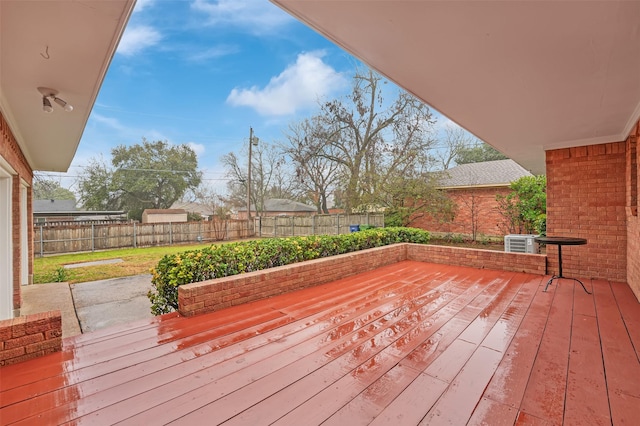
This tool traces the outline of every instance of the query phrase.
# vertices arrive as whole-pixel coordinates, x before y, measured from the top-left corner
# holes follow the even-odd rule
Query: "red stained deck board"
[[[624,323],[634,347],[638,358],[640,359],[640,304],[627,284],[618,282],[611,282],[610,284]]]
[[[119,400],[135,395],[138,390],[134,383],[128,382],[123,385],[121,390],[115,386],[119,383],[112,377],[108,377],[110,387],[115,387],[114,390],[106,392],[114,395],[110,398],[103,392],[95,398],[85,396],[83,406],[73,410],[74,415],[79,415],[90,412],[101,407],[101,405],[92,405],[91,401],[95,399],[99,401],[98,404],[106,405],[106,401],[116,402]],[[192,370],[187,370],[183,368],[177,368],[178,371],[173,372],[169,371],[162,371],[155,375],[159,380],[170,380],[173,376],[176,380],[186,374],[195,374],[198,370],[188,373]],[[152,387],[154,382],[150,376],[147,376],[141,381],[145,387]],[[280,327],[279,336],[265,336],[270,340],[280,340],[283,336],[282,326]],[[50,398],[51,401],[57,401],[59,406],[60,405],[62,397],[53,395]],[[197,368],[204,359],[198,357],[192,364]],[[304,329],[305,333],[313,328],[308,323],[304,323]],[[54,411],[64,413],[66,408],[65,406],[60,406]],[[89,391],[86,386],[81,386],[84,396],[88,395]],[[91,383],[92,388],[100,388],[100,384]],[[346,309],[336,308],[336,312],[344,312]],[[400,286],[407,287],[406,283],[400,283],[395,286]],[[255,332],[249,332],[248,335],[255,336]],[[220,357],[219,353],[210,356],[213,357]],[[180,364],[178,367],[184,366],[186,364]],[[127,376],[122,377],[127,379]],[[117,399],[114,401],[113,398]]]
[[[536,417],[549,421],[554,424],[562,424],[563,416],[567,376],[571,330],[573,313],[573,299],[574,287],[572,281],[562,279],[558,285],[549,288],[549,291],[555,291],[548,319],[521,406],[521,410]]]
[[[419,424],[421,425],[440,424],[460,425],[467,422],[473,412],[502,357],[501,353],[488,348],[480,347],[474,353],[448,388]]]
[[[132,399],[124,402],[125,405],[130,406],[135,410],[139,408],[139,405],[135,404],[136,398]],[[166,391],[162,391],[162,397],[159,398],[159,401],[163,401],[171,393],[172,389],[167,389]],[[391,308],[398,305],[392,303],[388,300],[385,301],[385,297],[381,297],[381,303],[383,302],[386,304],[381,306],[387,306]],[[412,294],[414,290],[408,289],[406,295],[399,291],[397,298],[400,299],[408,294]],[[343,317],[346,310],[342,307],[338,306],[333,308],[337,312],[341,312]],[[407,287],[407,283],[405,281],[395,284],[398,286]],[[262,368],[258,370],[264,374],[270,369]],[[372,306],[370,300],[365,304],[370,308],[375,308],[375,306]],[[194,386],[201,381],[196,380],[189,383]],[[118,413],[123,413],[127,410],[123,410],[121,406]],[[335,320],[331,319],[330,323],[336,323],[333,325],[338,325]],[[172,385],[178,383],[168,384],[169,388]],[[425,284],[425,288],[429,288],[429,285]],[[345,285],[342,281],[339,285]],[[398,291],[393,289],[392,289],[389,291]],[[366,320],[370,321],[371,319]]]
[[[261,406],[266,408],[266,412],[259,412],[260,408],[251,410],[241,418],[246,419],[255,416],[255,421],[264,422],[274,413],[273,407],[281,409],[294,404],[301,398],[300,403],[304,402],[307,394],[313,395],[315,389],[319,386],[323,388],[357,366],[359,362],[367,359],[366,354],[373,355],[385,348],[385,340],[393,339],[393,335],[383,334],[393,327],[406,327],[412,323],[403,315],[396,315],[400,312],[412,312],[405,306],[388,313],[382,321],[370,325],[363,323],[358,327],[337,335],[340,339],[336,344],[318,348],[316,352],[284,365],[277,369],[272,366],[258,369],[263,375],[270,371],[274,372],[257,380],[246,380],[246,387],[237,392],[238,384],[230,381],[229,395],[217,400],[204,393],[186,397],[184,401],[180,400],[172,401],[176,406],[170,413],[175,417],[192,409],[193,413],[180,419],[179,423],[192,424],[214,416],[219,420],[235,415],[252,404],[264,400]],[[421,298],[437,303],[433,296],[439,295],[441,291],[435,291]],[[139,416],[139,419],[131,419],[132,425],[136,421],[153,421],[153,418]],[[407,300],[416,306],[412,310],[420,309],[419,300]],[[211,389],[220,389],[222,383],[213,383]],[[452,290],[463,291],[455,288],[454,283],[448,283]],[[274,393],[278,394],[265,400]],[[276,420],[279,416],[275,416],[272,420]],[[249,425],[251,420],[245,420]]]
[[[519,409],[533,366],[547,321],[552,300],[554,296],[553,292],[541,292],[547,279],[543,279],[543,283],[539,286],[529,307],[497,370],[485,392],[485,396],[497,402]]]
[[[626,327],[616,303],[611,287],[608,283],[599,282],[594,285],[594,291],[598,324],[600,335],[609,400],[612,420],[614,424],[632,424],[637,423],[640,412],[640,405],[634,405],[629,402],[640,402],[640,364]]]
[[[234,308],[230,309],[229,318],[226,323],[230,322],[244,320],[244,316],[250,318],[250,321],[255,321],[258,319],[258,313],[262,310],[269,315],[277,318],[281,316],[273,311],[271,307],[269,307],[265,310],[261,309],[256,309],[256,304],[250,304],[244,305],[245,307],[244,311],[240,311],[240,309]],[[342,298],[345,294],[353,298],[354,294],[366,294],[368,298],[372,298],[375,293],[370,289],[371,285],[375,285],[376,283],[371,284],[363,290],[358,289],[363,286],[366,280],[363,280],[363,283],[358,282],[357,285],[353,285],[349,287],[351,291],[337,290],[330,291],[324,290],[323,294],[325,294],[325,299],[327,299],[327,295],[334,294]],[[215,327],[220,320],[221,315],[215,313],[203,317],[201,322],[202,327]],[[20,395],[11,397],[12,392],[2,394],[3,398],[9,403],[16,398],[20,399]],[[57,377],[53,377],[50,381],[53,388],[60,385],[61,379]],[[211,348],[200,348],[196,347],[195,351],[201,355],[211,351]],[[167,333],[173,332],[173,328],[169,327],[163,327],[164,332],[161,336],[166,336]],[[387,287],[378,285],[377,291],[384,291]],[[45,389],[41,381],[39,391],[41,394]],[[89,391],[86,389],[82,389],[82,394],[87,395]],[[297,305],[291,300],[291,310]],[[54,399],[57,403],[59,405],[61,401],[55,396]],[[131,371],[127,372],[125,377],[131,377]],[[213,320],[207,320],[207,317],[214,317]],[[210,338],[208,334],[204,335],[207,339]],[[148,371],[149,367],[145,365],[145,369]],[[102,374],[101,377],[107,372],[101,371]],[[190,345],[183,344],[182,346],[186,347]],[[267,302],[263,302],[262,305],[268,304]],[[355,303],[361,299],[356,299]],[[251,335],[256,331],[251,331]],[[401,271],[402,271],[407,268],[402,268]],[[423,275],[429,275],[427,272]],[[298,315],[302,316],[299,311]],[[68,377],[66,380],[71,381]],[[241,321],[238,325],[242,325]],[[305,303],[308,301],[305,298]],[[184,360],[184,355],[181,359]],[[314,299],[311,297],[307,299]],[[198,337],[202,339],[202,336]],[[166,340],[166,337],[162,338]],[[114,363],[110,363],[111,366]],[[91,371],[95,371],[95,367],[94,369]],[[102,386],[99,383],[98,386]]]
[[[369,386],[361,392],[322,423],[325,426],[333,425],[338,426],[348,425],[352,426],[361,425],[367,425],[373,421],[381,412],[388,405],[420,375],[419,371],[397,364]]]
[[[485,397],[479,402],[474,411],[467,424],[469,426],[513,426],[518,414],[517,409],[507,405],[499,403]]]
[[[383,411],[371,422],[371,426],[392,425],[416,425],[423,419],[425,415],[436,402],[447,388],[448,384],[430,376],[421,373],[417,377],[402,393],[398,395],[391,404],[387,405]]]
[[[603,362],[600,350],[600,341],[598,333],[597,321],[595,317],[574,313],[570,347],[564,422],[568,424],[611,425],[611,420],[607,395],[607,391],[603,367]]]
[[[640,414],[638,347],[639,305],[625,284],[588,280],[584,284],[595,292],[588,296],[579,285],[569,280],[555,281],[547,294],[541,291],[548,277],[405,261],[370,272],[317,287],[192,318],[166,316],[64,340],[63,353],[0,369],[0,407],[0,423],[16,420],[18,424],[85,423],[112,424],[124,419],[123,424],[198,423],[263,424],[279,420],[283,424],[405,424],[607,424],[607,410],[611,415],[611,423],[635,422]],[[564,377],[564,387],[553,378]],[[6,383],[5,376],[18,382]]]

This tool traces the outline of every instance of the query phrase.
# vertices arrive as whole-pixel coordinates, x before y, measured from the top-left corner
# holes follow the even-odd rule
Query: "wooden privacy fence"
[[[261,217],[256,219],[255,227],[257,235],[261,237],[275,237],[298,236],[316,235],[339,234],[350,233],[353,226],[371,225],[377,227],[384,227],[384,215],[381,213],[364,213],[362,214],[340,215],[291,216],[285,216]]]
[[[255,236],[264,237],[278,237],[349,233],[354,225],[370,225],[378,227],[384,227],[384,214],[365,214],[347,215],[321,215],[305,217],[295,216],[260,217],[254,218],[250,226],[246,220],[222,220],[176,223],[120,223],[71,225],[55,226],[51,223],[34,225],[34,252],[41,257],[45,255],[113,249],[118,248],[129,248],[241,239]]]
[[[249,228],[247,220],[215,220],[209,221],[174,223],[137,223],[76,225],[54,226],[50,223],[46,226],[35,224],[34,229],[34,252],[41,257],[45,255],[122,248],[129,248],[179,244],[240,239],[254,236],[254,230]]]

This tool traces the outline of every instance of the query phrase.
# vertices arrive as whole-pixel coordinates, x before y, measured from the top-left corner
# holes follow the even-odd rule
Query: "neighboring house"
[[[312,2],[301,0],[271,0],[276,4],[421,100],[435,107],[452,121],[465,128],[534,174],[547,176],[547,234],[587,238],[589,244],[571,248],[571,255],[564,259],[563,270],[566,275],[627,282],[638,299],[640,295],[639,153],[637,139],[640,135],[640,35],[636,30],[640,17],[640,2],[609,1],[595,2],[403,2],[365,1],[355,8],[352,2]],[[548,247],[549,271],[558,271],[557,247]],[[422,54],[421,48],[428,43],[428,54]]]
[[[74,221],[119,221],[127,219],[124,211],[89,211],[76,209],[75,201],[71,200],[33,200],[33,217],[35,223],[67,222]]]
[[[443,172],[443,177],[440,182],[439,189],[446,191],[457,207],[455,218],[450,222],[442,223],[427,215],[415,214],[409,225],[435,232],[462,234],[470,235],[474,233],[474,225],[476,235],[499,236],[505,235],[504,219],[498,209],[496,195],[506,195],[510,193],[510,183],[525,176],[533,175],[511,159],[500,160],[459,165]]]
[[[34,222],[39,223],[39,222],[62,221],[70,221],[74,220],[75,214],[77,212],[75,200],[57,200],[51,199],[49,200],[33,200],[33,214]]]
[[[191,214],[197,214],[201,216],[203,220],[209,220],[215,213],[212,206],[198,203],[190,202],[183,202],[179,201],[174,203],[171,207],[171,209],[182,209]]]
[[[142,214],[142,223],[168,223],[187,222],[187,211],[180,209],[145,209]]]
[[[251,212],[252,216],[302,216],[311,216],[317,214],[317,210],[315,207],[302,203],[286,199],[267,199],[264,203],[264,209],[256,214],[255,206],[251,205]],[[247,219],[246,208],[238,208],[238,219]]]
[[[0,1],[0,38],[2,42],[0,53],[1,76],[0,81],[0,320],[19,315],[21,303],[21,285],[30,284],[33,271],[33,227],[32,184],[34,171],[66,171],[73,159],[102,82],[134,5],[135,0],[118,0],[89,2],[59,1],[52,0],[43,2],[25,1]],[[73,106],[73,111],[65,112],[54,99],[55,92],[57,97]],[[52,112],[46,113],[43,107],[46,102],[51,104]]]

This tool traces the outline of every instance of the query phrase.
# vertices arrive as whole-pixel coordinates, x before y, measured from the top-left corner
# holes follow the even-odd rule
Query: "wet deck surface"
[[[547,277],[406,261],[326,285],[190,319],[172,315],[65,339],[63,352],[0,369],[0,424],[55,424],[67,422],[82,424],[260,424],[302,425],[417,424],[636,424],[640,412],[640,306],[626,284],[597,281],[584,283],[595,295],[587,295],[574,281],[562,280],[542,293]]]

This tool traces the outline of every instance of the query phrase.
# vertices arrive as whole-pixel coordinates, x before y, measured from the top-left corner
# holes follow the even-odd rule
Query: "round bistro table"
[[[555,237],[549,236],[545,237],[535,237],[535,242],[542,243],[549,245],[558,245],[558,258],[559,270],[558,275],[553,275],[546,285],[543,291],[545,292],[554,279],[560,279],[562,278],[569,279],[579,282],[586,294],[591,294],[586,288],[584,284],[579,279],[568,277],[564,277],[562,270],[562,246],[567,245],[567,246],[574,245],[583,245],[587,244],[587,240],[583,238],[556,236]]]

